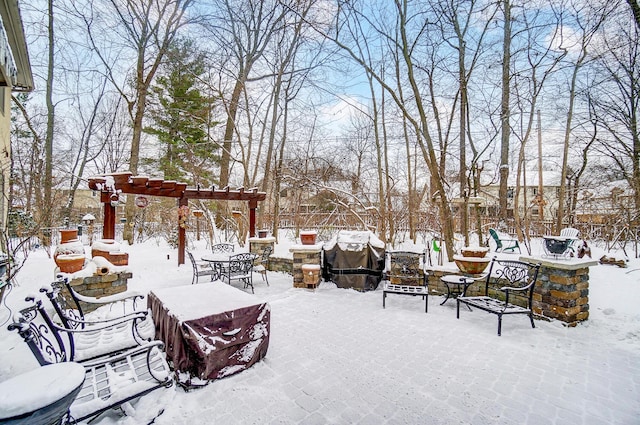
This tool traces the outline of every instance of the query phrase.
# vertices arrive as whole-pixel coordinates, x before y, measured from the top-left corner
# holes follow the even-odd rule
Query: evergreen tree
[[[165,179],[189,182],[193,184],[207,186],[212,183],[214,165],[218,164],[217,145],[210,139],[211,131],[218,123],[212,119],[215,103],[215,98],[204,96],[198,83],[205,70],[206,63],[204,55],[198,51],[191,40],[177,40],[170,48],[156,85],[152,87],[152,103],[150,117],[155,125],[145,128],[145,132],[156,136],[161,146],[162,153],[157,166],[164,174]]]

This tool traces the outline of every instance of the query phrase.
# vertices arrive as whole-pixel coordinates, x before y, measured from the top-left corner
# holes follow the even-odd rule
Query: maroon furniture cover
[[[149,293],[147,302],[155,324],[156,337],[164,342],[168,360],[172,362],[175,370],[189,373],[193,376],[203,379],[218,379],[241,371],[251,366],[266,355],[269,343],[270,323],[270,307],[268,303],[263,303],[255,296],[221,282],[213,282],[154,290]]]

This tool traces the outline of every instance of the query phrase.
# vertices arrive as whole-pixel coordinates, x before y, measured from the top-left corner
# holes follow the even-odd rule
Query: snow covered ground
[[[533,330],[525,316],[505,317],[502,337],[496,336],[497,317],[480,311],[461,311],[461,319],[456,319],[454,300],[440,307],[441,298],[433,295],[429,300],[429,313],[425,314],[422,299],[390,295],[383,310],[381,290],[364,293],[338,288],[325,281],[316,291],[292,288],[292,276],[270,271],[268,287],[255,275],[255,296],[271,304],[271,334],[268,356],[250,369],[188,392],[177,386],[154,392],[133,403],[126,416],[114,410],[92,423],[98,425],[129,425],[150,423],[159,409],[165,410],[153,423],[161,425],[232,424],[587,424],[640,424],[640,260],[630,259],[628,268],[601,265],[590,268],[590,320],[572,329],[557,322],[537,321]],[[15,287],[0,310],[0,382],[38,366],[19,335],[6,331],[12,312],[20,308],[23,298],[53,279],[54,263],[42,249],[31,253]],[[130,255],[130,268],[134,275],[129,288],[145,293],[154,289],[191,283],[191,265],[177,266],[177,252],[160,242],[149,242],[124,248]],[[276,255],[290,255],[286,243],[276,247]],[[197,255],[207,252],[203,240],[193,247]],[[593,247],[594,259],[604,254]]]

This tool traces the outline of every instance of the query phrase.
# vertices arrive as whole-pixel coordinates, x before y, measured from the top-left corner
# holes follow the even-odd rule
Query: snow
[[[424,301],[419,297],[388,295],[386,309],[382,309],[381,285],[376,291],[361,293],[324,282],[315,290],[293,288],[291,275],[269,271],[269,286],[254,275],[255,300],[271,305],[271,329],[269,349],[265,358],[249,369],[188,392],[178,386],[154,391],[127,406],[127,416],[113,410],[94,421],[93,425],[130,425],[150,423],[161,409],[165,411],[154,420],[156,425],[241,424],[352,424],[406,423],[435,424],[636,424],[640,422],[640,259],[630,259],[627,268],[601,264],[590,268],[589,320],[572,328],[555,321],[536,320],[536,329],[532,329],[526,316],[505,317],[501,338],[496,335],[497,321],[494,315],[462,308],[457,320],[454,300],[440,306],[443,297],[429,296],[429,312],[424,314]],[[39,367],[17,333],[6,330],[12,314],[22,306],[24,297],[52,279],[54,263],[43,250],[32,251],[18,277],[18,284],[6,297],[0,312],[0,382]],[[177,266],[177,251],[160,242],[152,241],[127,247],[133,276],[128,288],[144,294],[191,283],[191,264]],[[197,241],[189,247],[197,258],[208,252],[204,241]],[[621,252],[606,252],[592,245],[594,260],[604,255],[625,258]],[[276,245],[275,256],[289,256],[290,243]],[[115,308],[94,314],[122,314],[122,308]],[[425,247],[408,245],[397,248],[420,251]],[[542,239],[534,244],[534,251],[542,252]],[[510,258],[519,258],[519,254],[500,254]]]
[[[220,281],[216,281],[205,284],[186,285],[156,290],[152,290],[153,294],[162,301],[164,307],[181,321],[188,321],[204,317],[208,315],[216,314],[262,303],[259,298],[235,288]]]
[[[49,405],[68,395],[82,384],[85,374],[84,368],[75,363],[59,363],[61,364],[48,365],[36,370],[32,370],[6,380],[0,383],[0,393],[4,396],[0,398],[0,420],[31,412]],[[39,393],[32,391],[35,387],[44,390]],[[8,398],[6,394],[12,394]]]
[[[376,235],[369,231],[346,231],[342,230],[333,239],[324,244],[324,249],[329,250],[334,249],[336,242],[342,251],[361,251],[365,245],[369,244],[374,247],[381,248],[385,248],[385,244]]]

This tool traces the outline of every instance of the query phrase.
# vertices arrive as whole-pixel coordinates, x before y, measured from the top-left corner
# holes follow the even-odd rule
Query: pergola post
[[[255,237],[256,235],[256,216],[257,200],[253,199],[248,201],[249,211],[249,236],[251,237]]]
[[[101,192],[101,202],[103,203],[104,209],[103,231],[102,234],[103,239],[115,239],[116,208],[115,206],[112,206],[110,198],[110,193],[106,192]]]
[[[178,265],[181,265],[185,263],[185,258],[186,236],[186,228],[180,225],[180,220],[178,220]],[[179,199],[178,204],[179,208],[184,206],[188,206],[188,199],[183,197]]]

